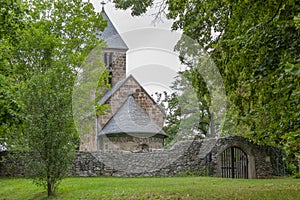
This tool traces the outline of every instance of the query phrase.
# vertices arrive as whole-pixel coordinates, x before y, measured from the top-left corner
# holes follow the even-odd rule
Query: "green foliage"
[[[171,142],[176,138],[176,134],[179,132],[181,111],[179,105],[178,95],[176,93],[168,94],[165,92],[162,94],[157,94],[158,98],[157,102],[160,103],[166,112],[166,116],[165,123],[163,130],[167,133],[169,137],[165,139],[165,145],[167,146],[171,146],[172,144]]]
[[[210,117],[211,117],[209,109],[210,96],[206,87],[202,90],[198,92],[194,90],[193,84],[191,80],[196,80],[191,77],[196,74],[190,72],[192,71],[188,70],[186,71],[180,72],[176,79],[173,83],[171,87],[175,92],[168,94],[167,93],[159,94],[159,98],[158,100],[165,109],[167,114],[165,123],[164,130],[169,136],[166,140],[166,144],[169,145],[173,144],[178,141],[188,139],[202,138],[206,136],[208,132],[209,126]],[[204,79],[196,79],[200,81]]]
[[[29,177],[33,178],[34,182],[47,188],[50,196],[55,190],[60,180],[65,176],[69,166],[72,163],[75,146],[76,137],[77,137],[72,118],[71,96],[72,88],[72,77],[67,66],[56,66],[56,67],[48,70],[43,74],[36,74],[31,78],[23,89],[24,100],[27,107],[29,118],[24,129],[28,143],[28,147],[32,153],[29,165],[30,169]]]
[[[184,35],[189,37],[195,41],[207,51],[218,68],[222,76],[229,105],[223,132],[225,134],[242,134],[258,144],[265,144],[279,146],[287,152],[288,160],[299,159],[300,104],[300,94],[299,90],[300,76],[300,51],[299,0],[244,1],[234,1],[206,0],[202,1],[182,0],[167,1],[168,9],[167,17],[174,20],[172,29],[182,29]],[[191,53],[185,46],[179,43],[176,48],[180,50],[182,58],[188,58]],[[136,1],[130,1],[133,5],[137,6]],[[195,88],[203,86],[195,84]]]
[[[223,75],[228,97],[231,105],[230,110],[233,131],[237,133],[243,134],[255,142],[261,144],[265,144],[279,146],[286,150],[290,159],[299,158],[299,129],[300,124],[299,101],[300,97],[299,88],[300,77],[297,73],[296,69],[299,62],[300,48],[300,36],[293,23],[293,18],[297,11],[297,3],[299,6],[299,1],[274,1],[267,4],[260,2],[253,4],[249,2],[245,2],[240,4],[230,4],[232,11],[232,16],[229,21],[228,29],[220,38],[216,44],[213,55]]]
[[[102,44],[97,38],[96,31],[103,30],[106,24],[100,13],[95,13],[92,4],[78,0],[68,0],[16,1],[10,0],[1,2],[0,50],[1,82],[0,98],[1,110],[0,114],[1,130],[0,137],[9,138],[10,149],[18,149],[27,150],[33,154],[29,158],[30,176],[36,184],[44,186],[47,190],[48,195],[52,195],[67,171],[73,158],[73,151],[79,138],[74,125],[72,107],[72,93],[75,78],[83,62],[94,47]],[[94,63],[101,67],[101,63],[97,59]],[[20,127],[15,127],[19,122],[23,122]]]
[[[114,0],[112,1],[116,4],[116,8],[126,9],[131,8],[132,12],[132,16],[137,16],[141,15],[141,14],[146,12],[148,7],[153,5],[153,0],[145,0],[141,1],[131,0]]]
[[[14,94],[13,94],[16,90],[15,86],[11,85],[10,78],[2,74],[0,74],[0,109],[1,107],[0,114],[0,138],[7,138],[9,130],[16,126],[20,124],[24,121],[24,118],[21,113],[22,113],[22,107],[21,102],[15,100]]]
[[[24,116],[22,114],[22,103],[15,96],[16,91],[18,86],[15,82],[13,75],[13,68],[10,57],[14,48],[19,44],[18,40],[16,38],[21,29],[24,28],[25,24],[24,18],[25,16],[25,10],[23,10],[22,5],[18,1],[8,0],[0,0],[1,7],[0,12],[0,138],[10,139],[9,133],[12,129],[16,129],[24,120]]]
[[[289,163],[287,166],[287,173],[289,176],[293,176],[295,178],[300,178],[300,176],[299,169],[297,167],[295,162],[293,163]]]

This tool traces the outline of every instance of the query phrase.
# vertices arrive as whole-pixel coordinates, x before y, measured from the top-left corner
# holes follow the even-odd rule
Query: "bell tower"
[[[109,81],[111,85],[111,87],[115,86],[118,82],[126,77],[126,53],[128,49],[127,45],[125,43],[104,10],[104,4],[102,4],[102,14],[103,18],[107,21],[107,26],[103,32],[101,34],[101,38],[105,41],[107,45],[103,50],[103,60],[105,64],[106,69],[108,70],[110,75],[110,79]]]
[[[102,49],[102,60],[105,64],[105,66],[108,71],[110,75],[109,82],[112,88],[120,81],[126,78],[126,53],[128,49],[127,45],[125,43],[109,18],[104,9],[105,4],[103,1],[102,5],[102,9],[101,13],[103,17],[107,21],[107,25],[103,32],[101,31],[97,32],[98,39],[103,39],[106,43],[106,47]],[[92,133],[87,134],[81,139],[80,146],[80,150],[85,151],[97,151],[97,132],[100,127],[98,122],[100,118],[104,118],[107,116],[101,116],[97,117],[95,125],[96,134]]]

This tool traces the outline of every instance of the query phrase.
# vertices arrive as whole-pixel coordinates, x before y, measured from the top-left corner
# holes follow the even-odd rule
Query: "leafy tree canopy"
[[[174,92],[170,94],[166,92],[160,94],[156,93],[157,97],[157,101],[165,109],[167,114],[165,122],[164,130],[169,136],[166,140],[166,145],[170,146],[179,141],[188,139],[201,138],[208,136],[210,121],[211,114],[209,108],[209,100],[210,96],[206,88],[200,92],[204,95],[199,98],[197,94],[201,94],[195,91],[190,80],[192,80],[191,76],[192,76],[196,73],[191,73],[190,69],[179,73],[171,87]],[[198,81],[203,81],[202,77],[199,77]]]
[[[14,128],[24,120],[24,118],[21,113],[22,113],[22,103],[16,99],[14,95],[17,89],[17,86],[14,81],[13,75],[13,67],[10,61],[9,57],[11,56],[13,48],[18,45],[18,41],[16,39],[19,31],[25,27],[25,22],[24,18],[26,12],[19,3],[15,1],[11,1],[1,0],[0,19],[0,109],[0,138],[4,139],[8,139],[8,132],[13,128]]]
[[[97,38],[96,32],[104,29],[106,24],[100,13],[95,13],[92,4],[78,0],[47,0],[35,1],[31,0],[23,1],[12,0],[6,1],[1,0],[0,45],[1,83],[0,98],[1,110],[0,114],[1,130],[4,123],[7,131],[0,136],[10,138],[14,148],[20,147],[30,151],[29,175],[33,178],[34,182],[47,188],[48,196],[53,194],[59,182],[66,174],[72,160],[75,146],[78,136],[74,125],[72,107],[72,94],[75,77],[82,70],[82,64],[92,49],[99,45],[104,45]],[[12,129],[19,121],[23,123],[17,129]],[[101,69],[101,62],[97,59],[98,69]]]
[[[290,158],[300,157],[300,106],[300,90],[300,33],[299,26],[300,0],[279,0],[263,1],[245,0],[241,1],[227,0],[207,0],[201,1],[183,0],[161,1],[167,5],[167,17],[174,20],[172,28],[183,30],[183,34],[191,38],[206,50],[207,50],[221,73],[225,87],[229,105],[227,119],[223,130],[223,134],[241,134],[248,137],[256,143],[274,145],[284,148]],[[153,6],[154,0],[148,1],[139,10],[137,1],[129,0],[119,1],[115,0],[116,6],[120,8],[132,8],[132,15],[139,15],[145,12],[145,7]],[[179,44],[178,50],[187,55],[185,46]],[[200,84],[195,88],[202,88]]]

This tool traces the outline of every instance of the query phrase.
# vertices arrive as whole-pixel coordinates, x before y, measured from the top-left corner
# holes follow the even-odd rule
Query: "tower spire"
[[[128,49],[127,45],[126,45],[121,36],[118,32],[109,18],[105,10],[104,9],[104,4],[105,6],[107,2],[110,2],[107,0],[103,0],[101,4],[102,4],[102,14],[103,18],[107,21],[107,25],[103,32],[101,32],[101,39],[103,39],[105,40],[107,44],[107,48],[112,49],[119,49],[127,51]]]
[[[104,0],[101,2],[102,6],[102,11],[104,11],[104,7],[106,3],[105,2]]]

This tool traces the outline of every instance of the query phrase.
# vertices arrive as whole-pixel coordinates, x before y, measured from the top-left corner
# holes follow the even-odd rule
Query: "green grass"
[[[96,177],[94,178],[68,178],[63,180],[55,196],[49,199],[139,199],[226,199],[251,199],[255,200],[266,199],[277,199],[283,200],[290,199],[295,200],[300,199],[300,180],[287,178],[281,179],[262,179],[258,180],[228,179],[201,177],[183,177],[161,178],[126,178]],[[0,199],[47,199],[45,191],[41,188],[34,186],[30,180],[24,179],[16,179],[0,178]]]

